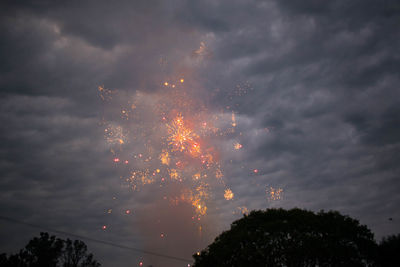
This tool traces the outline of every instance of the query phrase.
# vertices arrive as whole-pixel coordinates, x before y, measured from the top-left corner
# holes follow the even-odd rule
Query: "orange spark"
[[[280,200],[281,198],[281,194],[282,196],[283,189],[279,188],[275,188],[271,187],[270,188],[266,190],[267,196],[269,200]]]
[[[238,207],[237,207],[240,211],[242,214],[248,214],[248,210],[246,206],[240,206]]]
[[[224,176],[221,170],[218,168],[216,171],[216,175],[215,173],[216,178],[220,179],[221,178]]]
[[[176,169],[171,169],[169,173],[170,174],[170,178],[173,180],[177,180],[178,178],[178,173]]]
[[[236,120],[234,112],[232,110],[232,126],[235,127],[236,127],[237,123],[236,125]]]
[[[170,159],[168,151],[164,150],[162,150],[162,154],[161,152],[159,159],[160,158],[162,164],[166,165],[168,166],[170,162]]]
[[[235,194],[231,191],[232,190],[228,188],[228,189],[225,190],[224,197],[226,200],[230,200],[233,199],[234,195]]]
[[[239,143],[235,143],[234,146],[235,149],[238,150],[242,148],[242,145]]]
[[[201,174],[200,173],[196,173],[191,177],[195,180],[199,180],[201,176]]]

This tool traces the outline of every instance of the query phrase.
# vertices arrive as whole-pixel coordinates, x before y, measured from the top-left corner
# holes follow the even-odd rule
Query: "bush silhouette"
[[[375,262],[377,247],[372,233],[366,226],[360,225],[358,221],[334,211],[316,213],[309,211],[298,209],[285,210],[281,209],[269,209],[265,211],[254,211],[231,224],[231,229],[220,234],[213,243],[200,253],[193,255],[195,262],[194,267],[211,266],[344,266],[374,266]]]

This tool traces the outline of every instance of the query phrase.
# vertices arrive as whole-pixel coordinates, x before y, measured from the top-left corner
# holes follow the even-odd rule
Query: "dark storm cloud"
[[[103,85],[122,90],[140,90],[155,91],[162,76],[154,77],[160,72],[159,58],[165,58],[172,64],[184,54],[188,54],[200,44],[196,31],[183,35],[168,17],[172,15],[161,2],[124,2],[114,5],[98,1],[84,4],[44,2],[25,4],[13,2],[3,4],[0,29],[1,65],[0,87],[2,96],[1,105],[2,140],[1,147],[1,192],[1,214],[50,227],[144,249],[149,240],[142,240],[137,220],[141,209],[146,209],[151,201],[149,195],[134,195],[127,189],[121,190],[122,182],[110,163],[112,158],[103,139],[103,129],[100,125],[102,107],[97,92],[97,86]],[[137,263],[143,255],[135,254],[94,244],[89,244],[101,262],[106,266],[124,266]],[[2,223],[2,234],[9,242],[0,244],[3,252],[16,252],[29,238],[37,234],[37,230],[23,230]],[[132,209],[133,216],[124,216],[126,209]],[[100,229],[106,224],[111,234]],[[124,233],[132,234],[128,239]]]
[[[1,105],[0,186],[1,214],[43,224],[51,227],[139,247],[158,238],[145,239],[134,226],[144,225],[143,219],[156,220],[150,215],[140,218],[119,215],[129,207],[144,215],[153,206],[152,197],[146,191],[136,195],[122,189],[117,172],[110,164],[111,158],[103,139],[100,121],[102,107],[96,94],[97,86],[102,85],[130,93],[136,90],[157,93],[163,78],[183,66],[190,65],[197,80],[192,87],[198,97],[210,104],[209,111],[218,113],[222,108],[227,119],[232,109],[237,113],[237,135],[220,140],[223,148],[225,179],[235,194],[235,201],[227,202],[217,195],[214,203],[220,210],[210,211],[212,218],[221,218],[220,229],[225,228],[238,215],[231,212],[241,205],[251,209],[271,206],[296,207],[314,209],[337,209],[359,219],[379,235],[399,232],[400,228],[386,218],[400,219],[398,190],[400,169],[396,160],[400,150],[399,70],[400,66],[400,5],[395,1],[331,1],[322,4],[318,1],[209,1],[200,3],[192,1],[120,1],[111,5],[106,1],[67,2],[41,1],[26,3],[19,1],[3,1],[0,8],[0,75]],[[15,252],[35,231],[17,229],[1,222],[2,236],[7,236],[8,243],[0,242],[2,251]],[[141,257],[93,245],[103,264],[124,266],[136,263]],[[266,201],[265,189],[270,186],[284,188],[284,198],[280,201]],[[201,42],[205,42],[209,53],[204,60],[189,57]],[[238,140],[244,148],[234,152],[231,145]],[[100,231],[103,224],[113,225],[111,232]],[[145,235],[152,235],[150,224],[145,230]],[[111,217],[106,215],[108,209],[116,210]],[[247,90],[246,94],[239,93],[238,86]],[[160,60],[165,60],[169,63],[160,67]],[[254,168],[260,170],[257,175],[251,172]]]
[[[283,3],[279,1],[276,5],[266,5],[264,11],[268,15],[266,27],[240,32],[241,28],[248,30],[253,24],[242,23],[239,28],[222,36],[219,44],[234,44],[230,46],[219,47],[223,52],[214,55],[224,55],[221,64],[226,64],[233,75],[228,77],[244,77],[240,72],[244,72],[255,88],[253,95],[240,100],[240,110],[259,118],[248,128],[263,129],[259,122],[271,129],[269,136],[244,142],[249,151],[246,156],[257,162],[264,175],[260,178],[272,184],[283,185],[292,196],[286,195],[287,206],[295,205],[314,209],[325,208],[338,209],[365,219],[380,235],[394,230],[393,225],[375,229],[377,224],[385,224],[385,218],[398,213],[388,207],[399,200],[391,190],[400,186],[396,181],[400,170],[394,160],[399,149],[398,120],[398,92],[396,84],[399,80],[399,33],[395,25],[399,24],[399,11],[396,4],[387,2],[383,4],[369,3],[350,4],[338,1],[322,6],[314,2],[301,1],[298,5],[290,1]],[[255,52],[243,53],[243,47]],[[282,172],[274,174],[278,165]],[[377,211],[375,215],[368,215],[371,210]],[[271,167],[269,161],[275,162]],[[295,195],[299,197],[288,200]]]
[[[246,5],[237,1],[229,7],[229,12],[220,12],[219,19],[231,27],[217,34],[213,43],[213,71],[204,70],[205,76],[212,77],[214,88],[220,88],[218,106],[232,105],[240,113],[249,115],[254,119],[242,129],[245,118],[239,119],[239,129],[243,132],[242,142],[244,149],[242,159],[251,159],[253,168],[261,169],[261,176],[255,184],[263,182],[282,187],[287,191],[285,203],[288,207],[295,205],[315,209],[336,209],[359,216],[364,223],[368,223],[380,235],[394,231],[394,227],[386,224],[387,217],[400,216],[391,206],[399,201],[392,190],[400,186],[396,181],[400,170],[395,162],[399,151],[398,114],[399,51],[399,32],[396,28],[400,21],[398,4],[391,2],[375,3],[334,1],[324,6],[312,1],[280,2],[260,2],[256,5]],[[233,191],[237,187],[239,195],[249,197],[264,190],[245,186],[252,179],[231,169]],[[234,84],[248,79],[254,89],[249,95],[235,99],[233,104],[225,95],[234,89]],[[256,9],[244,19],[240,10],[251,10]],[[265,126],[269,131],[268,135],[262,134]],[[371,210],[377,211],[371,216]]]
[[[400,104],[395,100],[393,106],[388,107],[379,114],[358,114],[356,113],[347,115],[346,120],[347,121],[354,126],[356,130],[360,133],[360,141],[367,145],[380,146],[393,144],[397,144],[399,142],[400,130],[398,127],[392,127],[395,125],[399,125],[400,121]]]
[[[88,89],[104,83],[113,87],[127,89],[152,81],[148,77],[159,65],[160,56],[179,53],[180,50],[186,50],[185,45],[198,43],[195,31],[184,36],[180,32],[180,26],[176,24],[170,19],[171,15],[161,1],[136,1],[133,6],[130,1],[120,2],[114,5],[99,1],[82,3],[74,2],[57,4],[52,1],[46,1],[39,4],[24,5],[15,3],[3,11],[1,38],[1,57],[3,64],[4,74],[0,82],[3,91],[36,94],[65,95],[88,99],[94,93]],[[171,63],[180,56],[176,55],[169,58]],[[151,90],[154,83],[146,89]],[[59,89],[55,90],[56,85]]]

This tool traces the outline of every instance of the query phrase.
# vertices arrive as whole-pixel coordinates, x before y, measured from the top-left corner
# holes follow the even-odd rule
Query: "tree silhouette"
[[[47,233],[40,233],[40,238],[36,237],[29,241],[24,250],[20,251],[19,258],[28,266],[36,267],[43,266],[56,266],[62,253],[63,243],[62,239],[56,239],[56,236],[51,236]]]
[[[396,235],[394,235],[383,238],[383,239],[379,245],[379,265],[382,266],[392,267],[396,267],[400,266],[400,256],[399,258],[400,250],[400,234]]]
[[[8,263],[8,259],[6,254],[5,253],[1,253],[3,254],[0,254],[0,266],[6,266]]]
[[[65,248],[63,252],[63,267],[76,267],[80,266],[84,267],[96,267],[101,265],[94,260],[93,261],[93,256],[91,253],[87,255],[87,247],[84,242],[80,241],[81,240],[76,240],[73,242],[69,239],[68,238],[65,242]]]
[[[373,266],[376,254],[376,245],[371,232],[366,226],[360,225],[358,221],[334,211],[314,213],[310,211],[298,209],[285,210],[281,209],[269,209],[265,211],[254,211],[231,224],[231,229],[220,234],[213,243],[200,253],[193,255],[195,262],[194,267],[211,266],[333,266]]]
[[[10,255],[8,258],[5,253],[0,255],[0,266],[13,267],[81,267],[99,267],[100,265],[97,261],[93,259],[93,255],[87,253],[87,247],[83,242],[78,240],[72,241],[69,239],[63,240],[42,232],[39,237],[36,237],[29,241],[27,245],[18,254]]]

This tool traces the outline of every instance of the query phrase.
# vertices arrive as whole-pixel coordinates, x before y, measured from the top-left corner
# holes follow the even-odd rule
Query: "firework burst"
[[[175,81],[171,79],[161,84],[168,89],[164,95],[147,95],[139,92],[132,97],[121,97],[121,99],[130,99],[113,114],[118,114],[117,119],[110,115],[112,123],[104,118],[105,132],[105,139],[109,145],[116,165],[125,170],[126,174],[124,180],[133,190],[139,190],[144,186],[155,184],[162,185],[179,183],[183,188],[178,195],[168,197],[172,203],[185,202],[190,203],[198,217],[207,214],[210,191],[213,186],[225,188],[223,195],[225,199],[229,200],[233,199],[234,193],[225,185],[224,176],[221,165],[218,159],[218,148],[211,144],[209,140],[233,131],[216,127],[218,118],[207,114],[205,110],[193,110],[192,105],[187,104],[193,102],[184,91],[184,78],[179,78]],[[101,86],[99,90],[102,101],[112,102],[111,96],[118,97],[118,94]],[[230,127],[236,127],[236,118],[232,112]],[[108,97],[103,96],[106,92]]]

